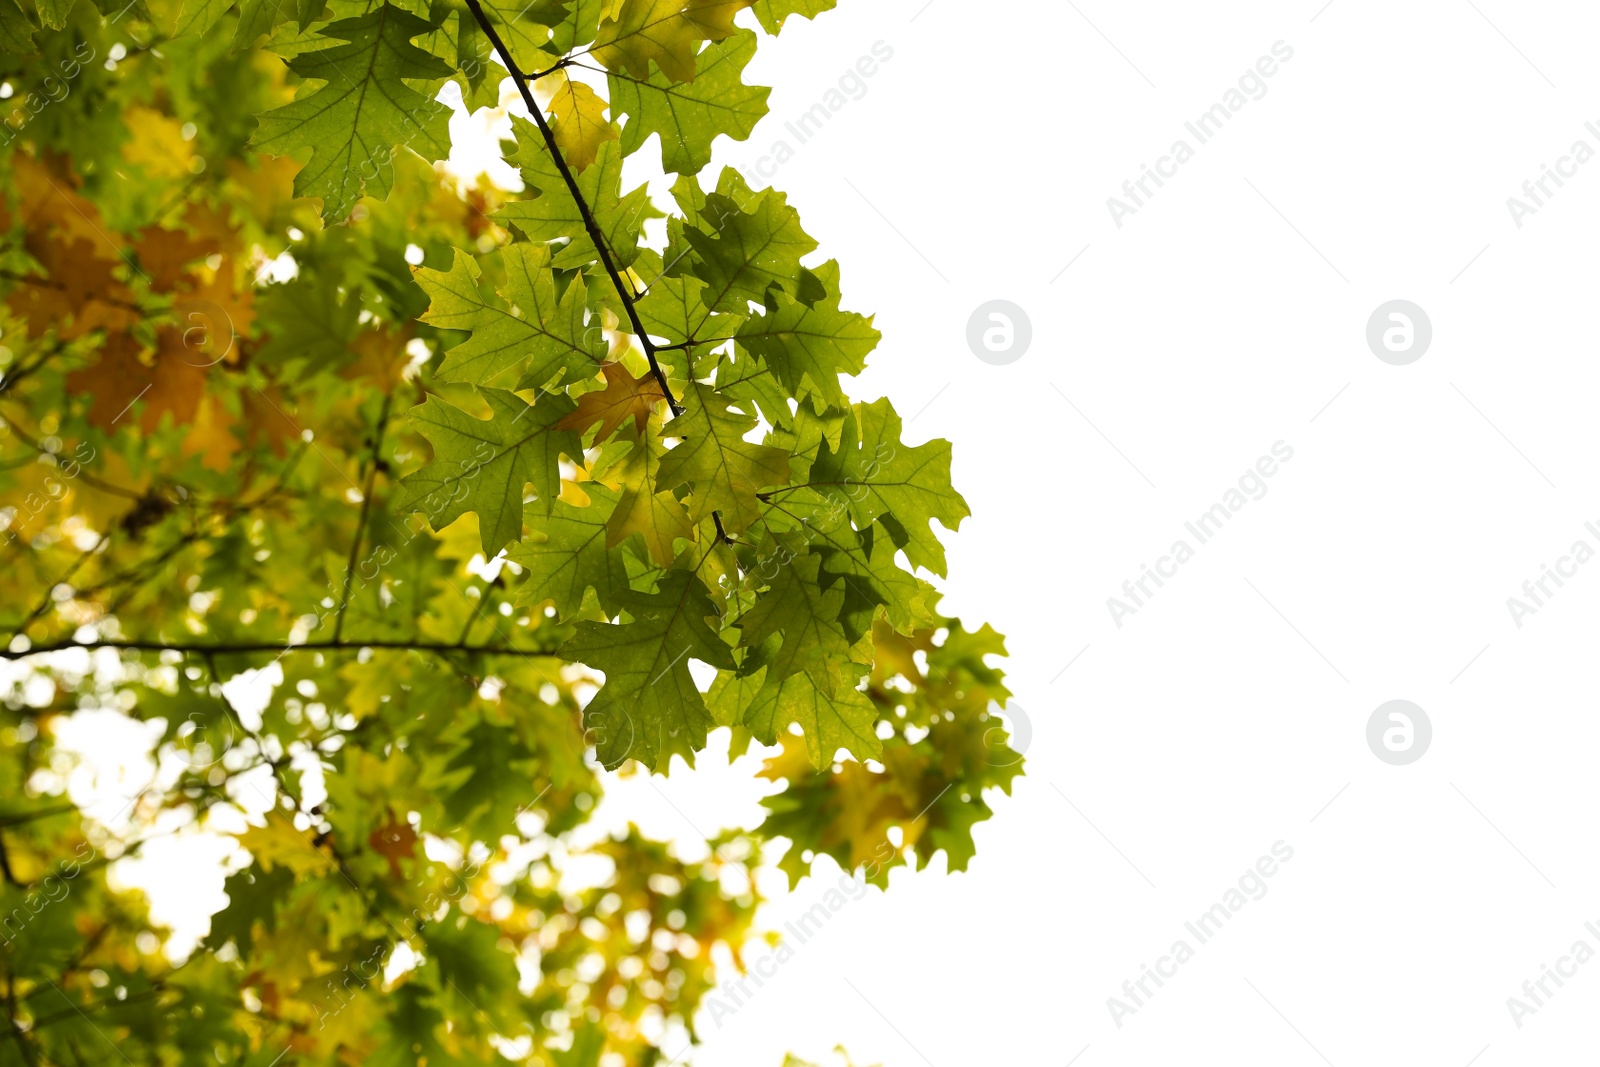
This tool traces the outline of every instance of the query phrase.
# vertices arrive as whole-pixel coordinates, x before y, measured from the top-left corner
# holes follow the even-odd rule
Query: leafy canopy
[[[708,170],[718,138],[746,139],[767,111],[768,89],[744,80],[762,36],[826,12],[833,0],[0,0],[0,74],[9,90],[0,120],[0,628],[0,980],[7,1017],[0,1066],[129,1062],[411,1066],[510,1062],[577,1067],[677,1058],[718,973],[712,950],[744,944],[759,900],[748,872],[770,854],[796,883],[822,855],[882,886],[898,864],[967,866],[990,787],[1008,790],[1021,765],[993,714],[1006,703],[1000,636],[940,613],[941,530],[956,530],[968,507],[950,484],[950,444],[909,441],[889,399],[855,402],[846,392],[880,339],[783,193]],[[721,729],[737,755],[765,745],[766,820],[719,836],[704,861],[592,816],[608,781],[690,766]],[[188,933],[155,924],[125,862],[169,836],[223,858],[181,874],[218,882],[227,903]],[[509,107],[517,194],[444,167],[453,100],[469,109]],[[660,203],[633,177],[660,166],[673,184]]]

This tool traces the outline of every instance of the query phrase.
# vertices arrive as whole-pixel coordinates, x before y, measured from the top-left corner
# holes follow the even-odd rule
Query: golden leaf
[[[21,218],[14,220],[4,206],[0,203],[0,223],[7,227],[19,221],[30,235],[53,233],[66,240],[81,239],[90,245],[94,253],[119,263],[120,237],[112,237],[94,204],[77,194],[74,181],[63,164],[53,172],[44,163],[19,153],[13,153],[11,179],[18,199]]]
[[[134,246],[140,269],[154,289],[161,291],[171,290],[189,278],[188,265],[220,250],[213,243],[195,239],[182,231],[151,226],[140,231]]]
[[[273,156],[259,155],[254,168],[241,160],[230,160],[226,171],[228,179],[244,194],[238,199],[248,207],[251,215],[263,226],[269,225],[280,209],[294,202],[293,179],[302,165],[289,156]]]
[[[313,841],[308,834],[294,827],[287,817],[275,810],[268,813],[266,825],[259,827],[252,826],[239,836],[239,843],[250,852],[264,869],[269,872],[278,867],[284,867],[299,875],[331,871],[334,863]]]
[[[184,333],[173,327],[161,328],[156,351],[147,354],[131,335],[120,333],[108,336],[96,364],[67,375],[67,385],[71,392],[90,395],[89,422],[109,431],[126,415],[136,401],[144,402],[139,424],[148,432],[158,428],[164,415],[171,414],[176,424],[190,423],[197,412],[210,368],[202,357],[185,345]]]
[[[619,362],[609,362],[601,365],[606,384],[603,389],[587,392],[577,398],[575,410],[557,423],[558,428],[575,431],[581,434],[598,420],[601,425],[594,438],[595,442],[605,441],[628,417],[633,417],[636,434],[643,432],[656,403],[666,399],[654,375],[647,373],[635,379]]]
[[[640,534],[649,555],[659,566],[667,566],[675,556],[673,541],[680,537],[693,541],[695,528],[684,506],[668,491],[654,492],[656,459],[650,455],[646,438],[641,438],[631,453],[622,461],[617,472],[623,491],[613,512],[606,525],[607,547],[613,547],[635,533]]]
[[[132,302],[133,294],[112,272],[121,259],[101,257],[95,243],[80,237],[52,238],[39,231],[30,231],[24,240],[24,247],[43,266],[46,275],[25,280],[6,297],[7,306],[27,319],[29,336],[39,336],[52,327],[60,339],[75,339],[96,329],[125,330],[142,317]]]
[[[173,179],[188,177],[194,155],[193,145],[182,136],[182,125],[177,119],[151,108],[135,105],[127,109],[123,116],[124,123],[132,135],[122,146],[121,153],[124,160],[142,168],[152,176]]]
[[[549,103],[552,131],[568,162],[574,170],[581,171],[593,163],[601,145],[606,141],[620,138],[620,130],[605,118],[607,102],[585,84],[572,81],[561,71],[558,85]]]
[[[405,877],[397,860],[415,858],[415,847],[419,837],[408,822],[397,818],[389,811],[387,822],[374,828],[368,839],[369,847],[388,861],[391,875],[397,882]]]
[[[404,372],[411,359],[406,347],[414,333],[409,325],[396,330],[379,323],[373,328],[364,330],[348,345],[358,358],[340,370],[340,376],[348,380],[364,380],[372,383],[386,392],[392,392],[404,379]]]

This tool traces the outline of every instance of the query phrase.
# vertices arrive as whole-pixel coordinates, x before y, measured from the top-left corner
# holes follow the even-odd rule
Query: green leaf
[[[37,51],[32,39],[36,28],[17,0],[0,0],[0,53],[16,56],[30,55]]]
[[[965,871],[976,854],[976,845],[972,835],[973,826],[991,817],[993,811],[976,795],[965,801],[960,796],[941,796],[937,804],[936,818],[928,833],[931,849],[942,849],[946,853],[948,871]]]
[[[742,30],[720,43],[709,44],[696,57],[696,75],[689,83],[676,82],[659,69],[652,69],[647,80],[613,72],[608,76],[613,116],[630,115],[622,131],[623,154],[636,152],[653,134],[659,135],[663,169],[672,172],[695,174],[710,162],[712,143],[719,134],[744,141],[767,111],[768,88],[745,85],[740,76],[757,49],[754,32]]]
[[[179,38],[192,34],[205,34],[233,5],[233,0],[185,0],[177,19],[171,36]]]
[[[423,936],[430,963],[437,968],[441,990],[439,1000],[450,1007],[450,1015],[468,1028],[479,1028],[486,1024],[492,1034],[514,1026],[521,999],[516,992],[517,971],[515,957],[500,947],[502,933],[496,924],[460,916],[445,923],[424,926]]]
[[[706,702],[718,726],[744,726],[748,709],[765,686],[766,666],[761,666],[746,674],[733,670],[720,671],[706,695]]]
[[[55,30],[64,29],[75,0],[37,0],[36,7],[40,20],[46,29]]]
[[[654,335],[667,337],[672,344],[687,341],[698,332],[710,338],[730,335],[744,321],[741,315],[711,313],[701,298],[707,285],[693,274],[668,275],[659,254],[651,250],[644,250],[634,265],[634,269],[646,283],[646,293],[636,306],[647,331]],[[669,227],[681,221],[675,218],[669,221]]]
[[[228,905],[212,916],[210,930],[202,943],[213,951],[233,940],[241,953],[248,955],[252,951],[255,923],[260,922],[269,933],[275,926],[277,909],[286,896],[294,881],[294,873],[282,865],[269,872],[253,865],[227,876],[223,887],[229,899]]]
[[[895,562],[896,548],[882,527],[874,525],[858,532],[847,527],[834,532],[820,531],[814,549],[823,559],[824,572],[842,576],[845,598],[840,617],[852,641],[869,631],[878,606],[884,607],[890,624],[903,633],[934,625],[931,607],[937,602],[938,594],[931,585],[903,569]]]
[[[720,512],[725,527],[731,534],[741,532],[760,519],[762,507],[757,495],[760,491],[789,483],[790,474],[787,451],[746,441],[743,436],[756,426],[756,417],[738,412],[711,387],[692,381],[681,398],[687,410],[664,427],[663,435],[683,439],[662,458],[655,483],[660,489],[672,489],[687,483],[694,487],[688,501],[689,514],[697,522],[704,521],[714,511]]]
[[[695,537],[694,524],[683,505],[673,493],[659,488],[660,443],[647,424],[646,431],[631,441],[631,448],[618,464],[612,479],[623,488],[617,504],[607,524],[607,545],[615,547],[637,534],[645,558],[664,568],[672,563],[675,555],[675,542],[680,538],[692,541]]]
[[[538,129],[530,122],[515,115],[511,118],[518,148],[508,160],[520,168],[522,179],[535,197],[507,203],[494,217],[498,221],[514,224],[536,242],[566,240],[567,244],[553,256],[553,266],[564,269],[585,266],[599,258],[580,211]],[[576,177],[578,188],[593,215],[615,263],[622,267],[632,263],[638,254],[639,230],[650,206],[646,187],[642,185],[625,195],[621,195],[622,155],[618,141],[606,141],[600,148],[595,162]]]
[[[580,45],[595,40],[598,24],[608,0],[572,0],[563,19],[552,27],[552,37],[549,47],[551,54],[565,55]]]
[[[882,335],[872,325],[872,318],[839,310],[839,273],[837,261],[830,260],[814,273],[830,294],[809,306],[791,298],[779,297],[775,308],[749,319],[737,332],[738,343],[762,358],[794,398],[802,399],[809,396],[818,414],[829,407],[844,407],[848,402],[837,377],[841,374],[856,375],[865,368],[866,356],[875,348]]]
[[[277,0],[239,0],[239,19],[231,47],[236,52],[247,47],[264,35],[272,33],[280,22],[287,17]]]
[[[351,360],[349,346],[359,332],[360,299],[348,298],[336,287],[314,278],[302,277],[286,283],[270,286],[259,292],[258,304],[265,318],[272,323],[269,336],[256,353],[259,360],[289,368],[338,366]]]
[[[400,508],[422,511],[437,531],[469,511],[478,515],[484,553],[491,557],[522,536],[524,486],[531,482],[547,511],[559,492],[559,457],[582,455],[578,436],[555,425],[576,407],[565,395],[544,395],[532,406],[510,391],[484,388],[478,391],[493,412],[488,420],[480,419],[434,396],[410,416],[434,447],[434,462],[401,480],[408,492]]]
[[[449,155],[448,108],[434,100],[408,86],[406,80],[434,82],[453,73],[441,60],[409,42],[432,28],[425,21],[398,7],[387,3],[364,15],[339,21],[324,28],[323,34],[349,44],[299,54],[288,65],[300,78],[323,81],[322,86],[287,105],[262,114],[251,143],[260,151],[285,156],[310,147],[312,157],[295,178],[295,195],[323,197],[323,217],[330,222],[343,220],[368,188],[382,200],[388,196],[393,180],[392,154],[400,147],[408,147],[431,162]]]
[[[573,278],[558,303],[548,246],[522,243],[498,251],[507,278],[499,293],[507,302],[506,306],[484,298],[479,286],[480,269],[472,257],[457,248],[449,271],[418,268],[414,277],[432,300],[422,320],[438,327],[470,333],[471,337],[448,351],[437,372],[444,379],[485,385],[512,368],[526,367],[519,387],[558,386],[593,376],[607,352],[601,330],[586,326],[587,297],[581,276]]]
[[[598,1024],[586,1021],[575,1030],[571,1046],[566,1050],[550,1050],[550,1054],[557,1067],[599,1067],[606,1045],[605,1029]]]
[[[729,168],[723,174],[718,191],[707,194],[699,225],[683,229],[683,236],[695,253],[692,264],[680,263],[673,271],[680,274],[690,270],[707,285],[702,298],[712,310],[746,314],[750,303],[765,303],[768,291],[775,288],[797,299],[811,300],[822,295],[814,277],[803,269],[799,260],[817,247],[816,241],[801,229],[798,212],[788,206],[785,195],[771,189],[752,195],[739,175]],[[749,202],[749,210],[742,209],[741,202]],[[803,284],[802,274],[811,281]]]
[[[533,755],[510,729],[479,720],[465,735],[463,747],[444,766],[443,811],[450,827],[464,827],[478,839],[492,841],[504,834],[515,833],[515,815],[539,797],[541,788],[535,781],[537,769],[533,764]]]
[[[140,21],[152,22],[151,12],[144,0],[93,0],[94,7],[104,16],[113,23],[120,21],[120,17],[126,14],[131,14]],[[65,8],[70,10],[72,4],[68,3]]]
[[[614,613],[629,588],[627,572],[620,554],[607,549],[607,524],[617,504],[618,492],[590,481],[582,486],[592,502],[581,508],[557,499],[550,516],[529,522],[533,529],[529,536],[509,549],[508,558],[529,572],[518,594],[518,603],[533,606],[548,600],[553,602],[560,618],[568,618],[580,611],[586,590],[593,589],[602,607]]]
[[[778,567],[768,589],[740,619],[742,647],[758,646],[774,634],[782,634],[782,643],[769,662],[768,687],[773,687],[795,674],[806,673],[824,694],[834,694],[841,688],[853,687],[855,679],[848,677],[852,643],[839,618],[845,596],[835,577],[825,589],[819,583],[820,557],[807,554]]]
[[[899,542],[913,566],[923,566],[942,576],[945,572],[945,551],[929,525],[934,518],[951,531],[971,512],[962,497],[950,486],[950,442],[936,439],[912,448],[901,441],[901,421],[886,398],[853,407],[855,420],[847,420],[839,448],[831,451],[824,446],[811,470],[807,485],[844,492],[858,527],[886,516],[898,527]]]
[[[695,58],[703,41],[719,41],[737,32],[732,20],[737,11],[749,6],[752,0],[622,0],[617,16],[600,21],[592,54],[610,70],[625,70],[636,78],[648,79],[652,60],[674,82],[692,81],[696,76]]]
[[[554,62],[547,50],[552,34],[552,28],[560,25],[569,18],[567,0],[480,0],[480,5],[510,51],[513,59],[525,73],[534,74]],[[465,19],[471,19],[470,13],[463,13]],[[501,69],[496,63],[494,70],[498,73]]]
[[[757,0],[752,6],[763,29],[769,34],[775,35],[779,33],[785,21],[789,16],[798,14],[808,19],[814,19],[816,15],[834,8],[838,0]]]
[[[450,1067],[464,1067],[465,1061],[449,1052],[440,1041],[445,1021],[444,1015],[434,1006],[427,990],[421,983],[403,983],[393,991],[394,1010],[384,1016],[383,1039],[370,1057],[363,1062],[369,1067],[416,1067],[420,1063]]]
[[[633,758],[656,771],[665,771],[673,753],[692,762],[694,750],[704,747],[706,735],[715,724],[690,674],[687,663],[691,657],[721,668],[733,668],[731,652],[707,621],[717,616],[703,583],[688,571],[667,571],[656,594],[629,594],[623,604],[633,621],[620,624],[580,621],[573,637],[561,649],[563,657],[604,672],[607,680],[586,708],[583,722],[595,739],[598,759],[610,770]]]
[[[768,682],[755,697],[745,715],[744,724],[756,738],[766,744],[776,743],[782,730],[792,723],[798,723],[803,731],[808,756],[813,766],[820,769],[832,763],[838,751],[843,748],[860,760],[880,757],[884,746],[873,729],[879,712],[863,692],[842,683],[827,692],[808,674],[795,674],[783,679],[781,683]]]

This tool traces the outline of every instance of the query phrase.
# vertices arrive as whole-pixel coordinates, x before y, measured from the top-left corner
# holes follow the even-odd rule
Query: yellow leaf
[[[262,961],[261,973],[268,983],[283,993],[292,993],[309,979],[334,970],[322,955],[327,949],[327,924],[316,895],[306,894],[279,915],[272,929],[263,931],[257,942],[256,957]],[[300,1008],[304,1001],[293,1001],[289,1006],[291,1010]]]
[[[176,119],[150,108],[134,105],[124,113],[123,121],[132,136],[122,145],[122,157],[129,163],[141,167],[152,176],[173,179],[189,176],[194,153],[192,144],[182,137],[182,126]]]
[[[437,554],[442,558],[465,562],[482,555],[482,543],[479,520],[476,513],[467,512],[443,528],[432,533],[441,545]]]
[[[648,373],[635,378],[618,363],[612,362],[601,365],[606,384],[604,388],[585,393],[577,398],[575,410],[557,423],[559,428],[582,433],[599,420],[601,425],[594,438],[596,442],[604,441],[622,424],[632,417],[636,433],[642,433],[657,402],[664,401],[665,396],[653,375]]]
[[[295,828],[286,816],[275,810],[268,813],[266,825],[261,827],[251,827],[239,838],[240,844],[252,854],[266,871],[282,866],[299,875],[329,871],[333,868],[332,861],[313,841],[310,835]]]
[[[705,40],[723,40],[737,31],[732,18],[753,0],[625,0],[600,22],[592,52],[609,70],[624,69],[636,79],[649,79],[651,60],[672,80],[680,83],[695,79],[695,58]]]
[[[112,333],[124,332],[142,317],[133,300],[133,293],[116,278],[113,270],[120,265],[115,248],[96,238],[49,236],[42,230],[30,230],[23,239],[23,246],[43,267],[45,275],[14,287],[4,301],[15,313],[27,319],[29,336],[39,336],[52,327],[60,339],[74,339],[101,327]]]
[[[404,872],[397,862],[401,859],[414,859],[418,835],[406,820],[396,817],[390,811],[385,823],[373,829],[368,838],[369,847],[388,861],[391,877],[398,882],[404,878]]]
[[[294,201],[293,180],[301,165],[290,156],[257,156],[256,166],[252,167],[240,160],[230,160],[227,166],[227,177],[243,192],[242,201],[249,205],[250,212],[261,225],[266,226],[272,221],[278,210]]]
[[[364,330],[350,343],[349,348],[357,354],[357,359],[340,371],[340,376],[348,380],[370,382],[388,394],[403,380],[405,370],[411,358],[406,348],[413,334],[409,324],[398,331],[380,323],[370,329]]]
[[[91,397],[88,421],[111,432],[125,419],[132,421],[130,408],[137,400],[144,408],[137,421],[147,432],[157,429],[164,415],[171,414],[175,425],[193,421],[204,393],[209,368],[205,355],[186,346],[184,333],[173,327],[163,327],[158,334],[156,350],[146,363],[141,345],[127,333],[109,335],[95,365],[67,374],[67,387],[74,393]]]
[[[552,130],[568,162],[574,170],[581,171],[593,163],[601,145],[606,141],[619,138],[620,130],[605,118],[607,103],[586,84],[570,81],[563,71],[549,107],[552,117]]]
[[[180,230],[151,226],[140,231],[134,247],[141,273],[148,279],[152,287],[159,291],[170,291],[189,278],[189,265],[219,250],[213,243],[196,239]]]
[[[616,471],[623,491],[606,527],[608,548],[613,547],[635,533],[640,534],[649,555],[660,566],[666,567],[675,556],[674,540],[679,537],[694,541],[694,527],[685,508],[669,491],[654,492],[657,461],[650,451],[647,438],[641,438]]]
[[[76,238],[88,243],[94,253],[114,262],[119,262],[120,237],[105,225],[96,206],[76,192],[76,181],[60,168],[53,171],[44,164],[20,153],[13,153],[11,179],[16,194],[19,219],[15,217],[0,203],[0,221],[8,228],[20,221],[28,234],[37,236],[55,230],[68,240]]]
[[[315,1039],[315,1052],[322,1056],[330,1056],[342,1047],[350,1050],[348,1057],[337,1062],[360,1063],[376,1045],[382,1016],[376,999],[383,993],[381,972],[372,981],[356,985],[344,974],[337,975],[328,983],[333,987],[325,997],[314,997],[320,986],[313,984],[314,1003],[319,1010],[314,1023],[305,1034]],[[387,945],[383,945],[360,961],[363,971],[381,967],[387,960]]]
[[[202,464],[209,469],[221,472],[227,470],[240,444],[231,431],[235,420],[215,396],[203,396],[184,438],[182,447],[183,455],[200,455]]]

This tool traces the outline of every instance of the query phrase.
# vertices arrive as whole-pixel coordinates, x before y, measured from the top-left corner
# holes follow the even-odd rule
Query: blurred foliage
[[[949,444],[906,445],[889,401],[853,405],[840,388],[879,339],[868,318],[840,308],[838,264],[801,262],[817,248],[780,192],[752,192],[731,169],[708,191],[696,179],[717,136],[748,137],[768,93],[741,80],[758,35],[833,6],[821,1],[745,0],[542,0],[534,4],[332,0],[0,0],[0,508],[4,702],[0,709],[0,1064],[140,1063],[641,1066],[676,1059],[696,1037],[695,1007],[739,956],[759,900],[749,872],[776,853],[793,883],[823,854],[881,887],[895,865],[966,867],[989,786],[1007,790],[1022,767],[993,714],[1005,705],[1000,636],[940,615],[930,577],[945,570],[932,519],[953,530],[967,508],[949,484]],[[629,827],[609,833],[592,821],[608,781],[690,763],[717,727],[732,732],[734,754],[768,745],[766,822],[720,836],[697,862]],[[229,841],[224,906],[199,947],[177,946],[116,876],[118,862],[165,838]],[[522,193],[450,175],[444,91],[479,109],[532,86],[538,111],[513,122]],[[668,206],[621,187],[621,161],[653,143],[675,181]],[[641,224],[666,216],[666,246],[645,244]],[[718,669],[707,694],[689,673],[690,658]],[[505,59],[534,77],[505,81]]]

